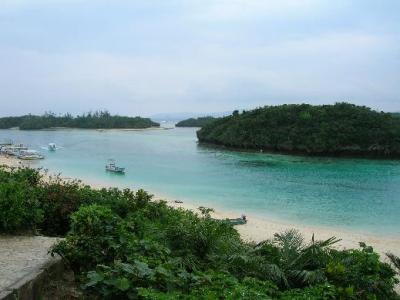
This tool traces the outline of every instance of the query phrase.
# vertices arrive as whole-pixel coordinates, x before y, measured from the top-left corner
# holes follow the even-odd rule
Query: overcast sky
[[[147,115],[170,112],[214,112],[285,103],[330,103],[346,101],[388,111],[400,111],[400,1],[370,0],[275,0],[125,0],[0,0],[0,115],[17,115],[27,113],[41,113],[45,111],[78,113],[99,109],[107,109],[111,112],[128,115]]]

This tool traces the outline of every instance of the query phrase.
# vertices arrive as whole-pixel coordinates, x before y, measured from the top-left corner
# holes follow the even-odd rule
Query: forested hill
[[[0,128],[3,129],[18,127],[22,130],[26,130],[43,129],[57,127],[79,128],[94,129],[111,129],[116,128],[139,129],[159,126],[160,125],[148,118],[119,116],[113,116],[106,112],[95,112],[73,117],[72,115],[68,114],[62,116],[58,116],[48,113],[41,116],[32,115],[28,115],[17,117],[6,117],[0,118]]]
[[[205,117],[193,118],[190,118],[179,122],[174,126],[179,127],[202,127],[211,122],[215,120],[216,118],[209,116]]]
[[[287,152],[297,152],[318,155],[367,155],[383,157],[400,157],[400,119],[388,113],[377,112],[363,106],[357,106],[346,103],[338,103],[334,105],[313,106],[305,104],[295,105],[268,106],[250,111],[240,113],[236,110],[232,115],[217,120],[205,126],[196,133],[200,142],[221,145],[235,148],[265,150]]]

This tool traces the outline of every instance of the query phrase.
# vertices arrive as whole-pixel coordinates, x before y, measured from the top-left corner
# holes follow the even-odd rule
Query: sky
[[[75,114],[101,109],[117,114],[147,116],[159,113],[186,112],[216,112],[290,103],[328,104],[343,101],[387,111],[400,111],[400,0],[338,0],[150,0],[0,0],[0,115],[42,114],[46,111]]]

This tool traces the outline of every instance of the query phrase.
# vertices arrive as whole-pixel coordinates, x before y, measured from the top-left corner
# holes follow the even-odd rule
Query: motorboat
[[[48,146],[48,150],[51,151],[56,151],[57,148],[55,143],[49,143]]]
[[[20,155],[21,151],[25,151],[29,149],[28,148],[21,144],[17,144],[19,145],[8,145],[2,146],[1,151],[2,154],[13,156],[17,156]]]
[[[18,155],[17,157],[20,159],[25,160],[35,160],[44,159],[44,156],[39,153],[35,150],[21,150]]]
[[[115,173],[123,174],[125,173],[125,169],[124,167],[120,167],[116,166],[115,161],[116,160],[110,159],[105,167],[106,171],[112,172]]]

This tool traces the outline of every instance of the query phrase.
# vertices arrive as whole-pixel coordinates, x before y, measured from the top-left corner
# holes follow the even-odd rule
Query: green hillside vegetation
[[[234,148],[264,150],[286,152],[293,152],[316,155],[363,155],[383,157],[400,157],[400,119],[388,113],[377,112],[363,106],[358,106],[346,103],[338,103],[334,105],[311,106],[306,104],[296,105],[267,106],[250,111],[244,111],[240,114],[237,110],[230,116],[219,119],[205,126],[197,132],[199,142],[226,146]]]
[[[400,299],[393,289],[398,282],[396,278],[396,266],[399,267],[399,258],[389,253],[392,264],[381,261],[379,255],[370,247],[360,242],[360,249],[336,250],[332,247],[338,240],[333,238],[322,241],[311,239],[307,241],[295,230],[289,230],[275,235],[273,239],[258,243],[244,242],[228,221],[211,219],[209,209],[203,208],[200,215],[187,210],[170,208],[164,201],[152,201],[152,196],[144,191],[119,190],[115,188],[95,190],[76,181],[64,181],[57,177],[45,181],[36,169],[0,169],[0,234],[33,233],[65,237],[52,250],[52,254],[59,254],[67,267],[74,271],[76,286],[81,289],[82,299],[231,299],[285,299]],[[77,299],[75,290],[74,297],[64,299]]]
[[[179,127],[202,127],[210,123],[216,119],[216,118],[209,116],[205,117],[193,118],[190,118],[179,122],[174,126]]]
[[[17,127],[22,130],[28,130],[43,129],[55,127],[83,128],[90,129],[132,128],[138,129],[159,126],[159,124],[147,118],[119,116],[112,116],[106,110],[97,112],[80,115],[73,117],[72,115],[68,114],[61,116],[57,116],[51,113],[47,113],[41,116],[32,115],[28,115],[16,117],[6,117],[0,118],[0,129],[5,129]]]
[[[393,115],[391,116],[398,117],[400,118],[400,113],[398,112],[394,113],[390,113]]]

